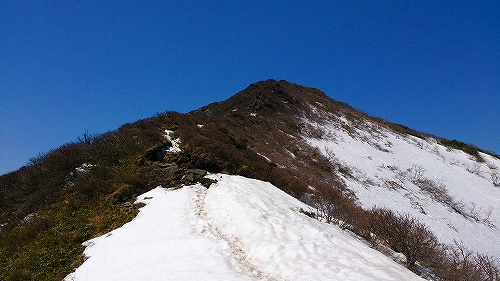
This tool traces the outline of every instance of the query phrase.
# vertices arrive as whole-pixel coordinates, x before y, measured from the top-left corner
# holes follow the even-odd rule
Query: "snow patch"
[[[91,168],[95,166],[95,165],[88,163],[84,163],[79,167],[75,168],[76,172],[79,172],[77,173],[83,174],[89,171],[90,171]]]
[[[172,146],[168,148],[166,152],[177,153],[181,152],[180,146],[180,142],[181,142],[179,138],[173,139],[172,140],[172,136],[174,132],[171,130],[165,130],[165,134],[164,137],[171,142]]]

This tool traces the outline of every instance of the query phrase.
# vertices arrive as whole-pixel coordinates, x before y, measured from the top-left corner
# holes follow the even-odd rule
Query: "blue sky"
[[[333,98],[347,103],[370,114],[425,132],[473,144],[500,154],[500,2],[493,1],[141,1],[126,3],[122,1],[19,1],[3,0],[0,4],[0,174],[19,168],[32,157],[76,139],[85,132],[100,133],[116,129],[122,124],[169,110],[187,112],[212,102],[224,100],[252,83],[270,78],[280,79],[320,89]]]

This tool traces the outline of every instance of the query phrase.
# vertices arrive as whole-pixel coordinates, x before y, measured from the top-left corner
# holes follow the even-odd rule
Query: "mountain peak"
[[[232,115],[241,117],[245,116],[250,117],[257,117],[257,116],[280,119],[277,116],[292,118],[304,115],[310,111],[312,107],[327,105],[329,109],[341,107],[345,110],[351,108],[346,104],[335,101],[321,91],[317,89],[296,84],[283,80],[268,79],[251,84],[243,90],[235,94],[225,101],[214,103],[196,110],[191,113],[195,115],[204,114],[209,115],[230,116]]]

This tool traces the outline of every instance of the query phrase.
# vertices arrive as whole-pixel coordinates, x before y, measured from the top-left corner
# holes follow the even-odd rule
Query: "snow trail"
[[[246,259],[246,255],[239,244],[237,239],[232,239],[222,233],[210,218],[205,208],[205,201],[208,191],[209,190],[199,184],[196,188],[196,195],[194,201],[194,208],[196,216],[193,221],[194,230],[199,233],[207,235],[210,237],[225,241],[230,248],[231,257],[229,257],[231,265],[235,267],[238,271],[259,280],[275,281],[273,278],[260,271],[247,260]]]

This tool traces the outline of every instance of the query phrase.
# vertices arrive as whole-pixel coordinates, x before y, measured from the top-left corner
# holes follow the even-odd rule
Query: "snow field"
[[[208,189],[195,185],[176,190],[167,190],[159,187],[140,196],[137,201],[147,203],[133,221],[105,235],[86,242],[85,255],[89,257],[75,272],[67,276],[66,280],[300,280],[423,280],[413,273],[335,226],[322,223],[299,212],[299,208],[309,209],[307,206],[268,183],[243,177],[217,174],[209,176],[219,181]]]
[[[333,225],[326,224],[310,218],[298,211],[301,207],[308,211],[309,207],[268,183],[237,176],[218,175],[214,176],[219,182],[208,190],[205,206],[208,214],[208,220],[220,230],[224,235],[238,246],[245,259],[256,268],[277,280],[422,280],[422,279],[377,251],[372,249],[352,236]]]
[[[364,139],[353,136],[331,124],[320,124],[306,121],[309,125],[320,128],[330,136],[322,139],[305,138],[307,143],[319,149],[325,156],[352,168],[355,179],[345,178],[348,187],[354,191],[360,202],[365,208],[384,207],[400,213],[408,213],[427,225],[442,243],[452,244],[454,240],[463,241],[466,246],[477,252],[500,258],[500,247],[496,246],[500,240],[500,188],[494,187],[490,175],[497,172],[500,166],[500,160],[481,153],[486,163],[477,163],[470,155],[458,150],[448,149],[431,140],[422,140],[413,136],[403,137],[382,129],[371,137],[370,133],[361,132],[368,135]],[[444,187],[449,195],[453,197],[453,201],[462,205],[462,209],[468,213],[477,213],[480,219],[488,219],[494,226],[473,220],[453,211],[451,207],[435,200],[410,181],[408,169],[419,169],[423,179],[429,179]],[[402,187],[393,189],[387,187],[386,180],[398,183]],[[388,151],[383,151],[372,144],[374,143]],[[400,177],[406,172],[406,177]]]

